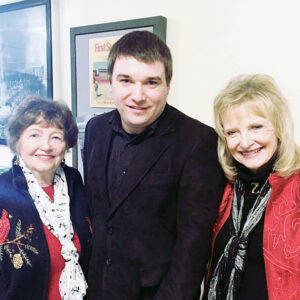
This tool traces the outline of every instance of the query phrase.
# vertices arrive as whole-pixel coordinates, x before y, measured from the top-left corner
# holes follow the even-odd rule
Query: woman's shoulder
[[[29,196],[27,192],[27,188],[26,184],[21,176],[14,176],[13,171],[9,170],[10,171],[0,174],[0,211],[4,208],[9,208],[14,211],[24,206],[31,206],[31,202],[29,200],[28,202]]]
[[[275,196],[275,198],[281,199],[281,196],[285,198],[285,200],[288,194],[289,196],[288,198],[294,199],[296,197],[297,199],[300,192],[300,172],[296,172],[290,176],[288,177],[283,177],[279,176],[276,172],[272,174],[271,175],[269,179],[269,180],[272,190],[271,196]]]
[[[67,175],[70,175],[77,176],[81,177],[81,175],[79,171],[77,171],[79,170],[75,168],[64,163],[61,164],[61,165],[64,170],[64,171],[67,177]]]
[[[3,172],[0,173],[0,180],[5,180],[12,176],[12,170],[13,169],[9,168],[7,169]]]
[[[287,177],[283,177],[281,176],[276,172],[275,171],[272,175],[271,173],[269,180],[271,184],[272,185],[280,183],[285,184],[293,182],[299,182],[300,184],[300,170]]]
[[[64,170],[66,177],[67,181],[69,182],[71,181],[76,182],[81,185],[83,184],[82,181],[83,183],[82,177],[79,171],[75,168],[67,165],[63,163],[62,166]]]
[[[7,193],[7,190],[14,190],[15,188],[13,184],[13,178],[12,169],[9,169],[9,170],[1,174],[0,175],[0,194],[4,194]]]

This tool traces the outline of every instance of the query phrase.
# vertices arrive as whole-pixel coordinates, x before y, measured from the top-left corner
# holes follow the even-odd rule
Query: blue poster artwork
[[[39,95],[45,97],[49,96],[47,82],[47,35],[46,6],[42,5],[4,12],[0,12],[0,144],[6,144],[6,127],[10,116],[14,109],[29,95]]]

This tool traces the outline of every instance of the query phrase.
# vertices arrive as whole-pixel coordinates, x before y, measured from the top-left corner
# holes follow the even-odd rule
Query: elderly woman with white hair
[[[13,115],[8,126],[8,141],[10,148],[15,155],[11,169],[7,172],[0,175],[0,299],[63,300],[81,300],[86,294],[87,286],[85,276],[87,272],[91,245],[91,235],[88,203],[80,173],[64,164],[63,160],[66,150],[76,145],[78,130],[71,112],[67,106],[56,101],[46,100],[36,97],[30,97],[19,105]]]

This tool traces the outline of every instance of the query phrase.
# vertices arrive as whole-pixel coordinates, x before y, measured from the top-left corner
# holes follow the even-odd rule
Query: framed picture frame
[[[153,17],[130,20],[71,28],[70,33],[71,57],[71,77],[72,99],[72,111],[77,121],[79,132],[79,141],[77,146],[73,151],[73,166],[78,168],[82,174],[82,168],[81,151],[83,147],[84,134],[85,126],[90,117],[107,112],[115,108],[110,95],[109,82],[107,72],[107,57],[110,49],[114,42],[126,33],[136,30],[147,30],[153,32],[164,41],[166,41],[166,29],[167,19],[161,15]]]
[[[8,120],[13,110],[17,106],[29,95],[39,95],[43,97],[52,98],[53,93],[52,80],[52,60],[51,37],[51,13],[50,0],[27,0],[0,6],[0,111],[0,144],[5,145],[7,144],[5,132]]]

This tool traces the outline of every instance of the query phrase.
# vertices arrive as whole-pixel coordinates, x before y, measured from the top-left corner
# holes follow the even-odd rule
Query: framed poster
[[[110,94],[110,87],[107,70],[107,57],[111,47],[120,37],[129,32],[136,30],[147,30],[152,32],[159,36],[163,41],[166,41],[166,18],[162,16],[108,23],[70,28],[71,58],[71,74],[72,96],[72,111],[77,120],[79,131],[79,141],[78,146],[73,153],[73,166],[78,168],[82,173],[82,163],[80,154],[83,144],[85,126],[90,117],[99,114],[107,112],[114,109],[114,104]]]
[[[7,144],[5,132],[8,120],[13,110],[17,106],[29,95],[39,95],[45,97],[52,98],[52,76],[51,31],[51,17],[50,0],[28,0],[0,6],[0,106],[0,144]]]
[[[90,107],[114,107],[114,103],[112,98],[110,94],[110,89],[108,76],[107,69],[107,60],[109,52],[112,46],[121,36],[113,36],[109,37],[94,38],[89,40],[89,80],[90,88],[89,86],[90,94]]]

